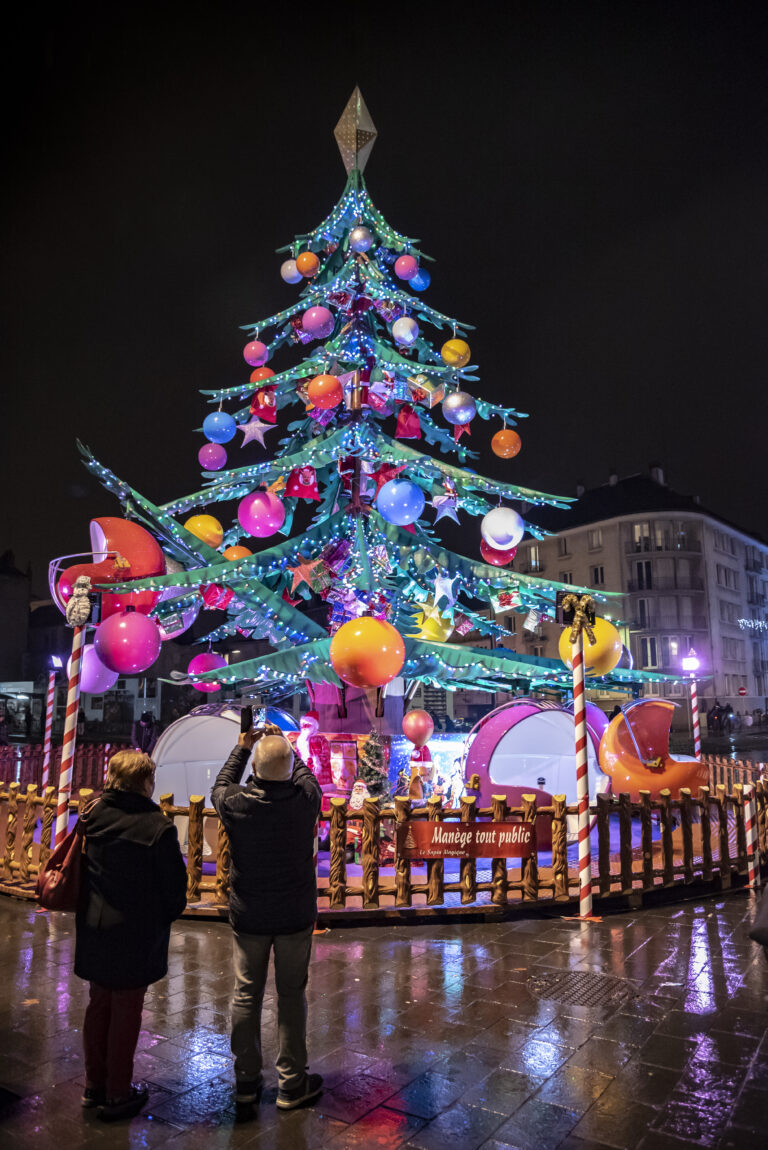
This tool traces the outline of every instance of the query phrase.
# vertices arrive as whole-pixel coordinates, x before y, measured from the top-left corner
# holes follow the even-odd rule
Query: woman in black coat
[[[90,997],[83,1028],[86,1076],[83,1107],[99,1106],[99,1117],[106,1121],[136,1115],[147,1100],[147,1089],[132,1086],[133,1061],[140,1028],[143,1002],[148,985],[166,976],[171,922],[183,912],[186,902],[186,870],[174,825],[153,801],[155,765],[148,755],[135,751],[120,751],[110,759],[103,795],[86,816],[85,855],[79,904],[76,916],[75,975],[90,982]]]

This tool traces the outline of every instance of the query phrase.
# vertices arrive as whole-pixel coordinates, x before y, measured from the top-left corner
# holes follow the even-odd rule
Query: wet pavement
[[[746,893],[618,916],[588,925],[553,917],[488,924],[437,924],[333,930],[317,937],[309,992],[311,1069],[324,1075],[326,1091],[313,1108],[282,1114],[275,1109],[275,1073],[269,1068],[265,1096],[253,1123],[235,1123],[228,1038],[231,939],[227,925],[179,922],[173,929],[169,977],[150,990],[135,1074],[150,1082],[150,1101],[144,1117],[109,1127],[78,1107],[83,1075],[80,1042],[86,987],[72,975],[73,916],[42,913],[28,904],[0,898],[0,1016],[0,1146],[52,1147],[255,1147],[283,1150],[411,1147],[420,1150],[636,1150],[669,1150],[697,1145],[725,1150],[765,1150],[768,1140],[768,960],[746,936],[755,903]],[[274,988],[270,980],[263,1018],[267,1059],[274,1060]]]

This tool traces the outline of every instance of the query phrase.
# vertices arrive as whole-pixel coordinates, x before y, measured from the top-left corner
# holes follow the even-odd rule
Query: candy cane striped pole
[[[756,793],[753,785],[749,784],[746,788],[745,802],[744,806],[746,825],[746,841],[748,865],[748,885],[756,889],[760,886],[760,879],[757,836],[757,824]]]
[[[72,653],[70,667],[64,732],[62,746],[61,767],[58,788],[55,846],[59,844],[67,834],[69,817],[69,802],[71,791],[77,728],[82,664],[82,656],[85,638],[85,626],[76,626],[73,631]]]
[[[41,781],[41,792],[45,791],[49,781],[51,755],[53,714],[55,694],[55,671],[51,670],[49,674],[45,718],[42,774]]]
[[[697,760],[701,757],[701,735],[696,682],[695,678],[691,675],[690,686],[694,748],[694,755]]]
[[[584,647],[583,632],[579,627],[577,639],[572,645],[573,675],[573,689],[578,815],[579,904],[579,914],[581,918],[592,918],[591,852],[590,841],[586,710],[584,687]]]

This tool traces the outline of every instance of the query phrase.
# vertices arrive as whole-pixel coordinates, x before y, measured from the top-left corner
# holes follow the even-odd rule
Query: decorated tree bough
[[[157,506],[112,473],[81,446],[86,467],[122,502],[126,517],[144,525],[159,542],[167,559],[167,573],[120,581],[120,570],[101,588],[115,595],[138,596],[165,635],[173,635],[201,602],[226,609],[226,621],[204,639],[214,643],[235,635],[267,639],[271,653],[190,676],[199,687],[231,684],[271,701],[318,683],[363,689],[383,686],[396,677],[444,687],[499,691],[523,684],[567,686],[572,676],[562,663],[498,647],[493,651],[456,640],[472,631],[487,636],[506,634],[494,616],[501,607],[553,618],[557,583],[508,569],[520,538],[545,534],[524,515],[544,503],[566,509],[570,500],[479,475],[465,466],[478,455],[467,446],[472,424],[476,443],[496,423],[491,449],[504,459],[516,455],[521,441],[513,429],[523,413],[469,394],[479,380],[466,338],[471,328],[429,307],[421,295],[430,282],[417,241],[394,231],[373,204],[361,174],[376,135],[365,105],[356,89],[335,132],[348,174],[345,189],[331,213],[313,230],[295,238],[280,271],[285,282],[304,285],[292,306],[246,327],[245,359],[255,370],[239,385],[204,392],[212,409],[203,421],[202,488]],[[435,529],[442,518],[463,522],[482,516],[479,559],[457,554],[443,545]],[[619,687],[646,677],[641,673],[617,669],[602,681]],[[240,432],[246,449],[243,465],[233,465],[226,448]],[[313,509],[308,526],[294,532],[294,518],[300,505]],[[319,598],[328,606],[325,624],[305,609]],[[284,412],[298,405],[300,415],[278,432]],[[282,366],[282,350],[299,352],[298,362]],[[413,446],[422,440],[434,450],[430,454]]]

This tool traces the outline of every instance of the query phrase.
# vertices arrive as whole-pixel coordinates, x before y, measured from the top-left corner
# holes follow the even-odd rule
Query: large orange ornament
[[[184,524],[184,528],[199,539],[214,548],[218,548],[222,542],[224,533],[221,523],[213,516],[205,514],[191,516]]]
[[[308,251],[302,253],[297,256],[296,263],[297,270],[306,278],[313,278],[318,272],[320,265],[319,258],[313,253]]]
[[[276,374],[273,370],[266,367],[258,367],[250,374],[250,382],[255,383],[261,382],[271,378]]]
[[[246,547],[238,545],[234,545],[226,548],[222,553],[223,558],[229,561],[235,561],[252,556],[253,553]]]
[[[349,685],[362,688],[383,686],[396,677],[402,668],[405,660],[405,646],[402,636],[393,626],[385,621],[368,617],[361,617],[342,624],[331,640],[330,649],[331,664],[338,677]]]
[[[313,378],[307,386],[307,396],[312,405],[321,410],[329,409],[338,405],[343,400],[343,390],[341,382],[336,376],[328,374],[322,374]]]
[[[585,632],[583,632],[584,666],[588,674],[600,676],[608,674],[618,663],[622,654],[622,643],[620,634],[612,624],[603,618],[597,617],[593,626],[596,643],[591,645]],[[559,642],[559,655],[568,668],[572,667],[573,649],[570,639],[570,627],[566,626],[561,634]]]
[[[493,453],[502,458],[512,458],[518,454],[522,445],[521,439],[516,431],[509,429],[502,429],[493,436],[491,442],[491,446]]]

